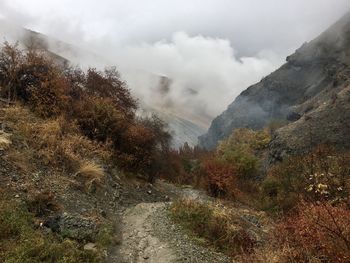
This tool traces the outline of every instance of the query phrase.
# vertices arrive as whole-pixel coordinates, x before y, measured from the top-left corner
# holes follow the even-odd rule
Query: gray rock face
[[[270,145],[270,151],[269,162],[272,163],[282,160],[287,155],[301,154],[322,143],[332,145],[341,150],[346,149],[350,149],[350,84],[345,87],[335,90],[332,97],[319,102],[319,105],[313,110],[304,115],[301,119],[277,130],[276,134]]]
[[[287,58],[287,63],[258,83],[243,91],[229,107],[221,115],[214,119],[207,133],[199,138],[200,146],[209,149],[214,148],[220,140],[230,135],[234,129],[244,127],[255,129],[262,128],[270,122],[276,120],[287,120],[298,123],[295,129],[301,129],[303,121],[300,121],[305,114],[321,114],[318,107],[324,103],[335,98],[340,91],[347,87],[350,74],[350,12],[317,38],[301,47],[292,55]],[[315,132],[322,130],[322,122],[317,122],[314,128]],[[332,113],[327,109],[322,110],[322,116]],[[280,133],[278,142],[282,141],[281,137],[286,136],[286,131]],[[332,114],[338,114],[337,109],[333,109]],[[323,142],[322,136],[318,136],[319,142]],[[333,120],[333,126],[339,124],[340,119],[336,124]],[[295,126],[290,126],[287,130],[291,130]]]

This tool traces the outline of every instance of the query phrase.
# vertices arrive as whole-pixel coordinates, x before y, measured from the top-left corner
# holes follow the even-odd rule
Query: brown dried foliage
[[[82,143],[87,140],[83,135],[96,142],[89,145],[100,143],[108,144],[113,151],[115,157],[123,168],[147,174],[151,181],[161,164],[161,153],[168,150],[170,137],[164,124],[157,118],[138,119],[135,115],[137,104],[126,85],[121,79],[115,68],[110,68],[100,71],[90,68],[86,73],[81,70],[72,68],[64,68],[36,50],[25,52],[20,51],[16,46],[12,46],[6,43],[0,53],[0,80],[1,90],[0,95],[12,100],[17,99],[26,104],[38,115],[50,119],[45,123],[36,123],[37,127],[31,127],[22,122],[22,129],[29,133],[27,137],[32,139],[38,144],[39,152],[45,162],[58,166],[62,162],[68,165],[69,159],[74,161],[67,167],[76,166],[77,160],[81,162],[81,154],[77,154],[78,146],[72,140]],[[74,132],[66,132],[62,130],[64,122],[76,124]],[[85,142],[84,146],[90,144]]]
[[[296,213],[284,219],[281,223],[277,225],[275,238],[280,246],[288,246],[294,249],[289,257],[295,261],[300,262],[308,262],[315,260],[325,262],[349,262],[350,258],[350,210],[344,206],[334,206],[326,202],[321,202],[316,204],[306,203],[301,203],[298,207]]]

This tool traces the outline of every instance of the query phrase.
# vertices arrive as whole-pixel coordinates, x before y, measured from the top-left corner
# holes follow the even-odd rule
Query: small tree
[[[21,69],[24,62],[24,57],[22,53],[18,47],[18,43],[11,45],[6,41],[0,51],[0,84],[3,90],[1,90],[2,96],[6,96],[8,101],[9,102],[17,97],[16,82],[18,75],[18,73]]]

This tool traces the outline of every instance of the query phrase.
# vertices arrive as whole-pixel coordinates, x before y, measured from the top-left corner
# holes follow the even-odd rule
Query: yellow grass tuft
[[[12,143],[12,141],[10,139],[10,134],[7,133],[3,131],[0,131],[0,150],[5,150],[9,148]]]
[[[76,178],[84,184],[86,190],[89,192],[96,190],[96,187],[100,187],[102,184],[103,179],[105,174],[103,168],[99,165],[92,161],[83,161],[80,166],[79,170],[76,174]]]

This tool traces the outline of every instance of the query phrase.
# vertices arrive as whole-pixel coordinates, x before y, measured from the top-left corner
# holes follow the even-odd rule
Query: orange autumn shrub
[[[130,117],[134,117],[134,112],[137,107],[137,101],[132,97],[130,92],[126,84],[122,81],[118,72],[114,66],[110,68],[106,68],[103,72],[98,71],[95,69],[91,68],[87,71],[86,78],[86,92],[91,96],[110,99],[112,103],[118,110],[123,112],[126,115]]]
[[[203,164],[203,170],[206,175],[207,183],[207,189],[210,194],[215,197],[234,196],[237,189],[237,183],[236,185],[237,180],[236,176],[237,172],[236,168],[231,164],[215,159],[207,159]]]
[[[129,126],[126,131],[123,135],[122,140],[122,144],[120,149],[120,153],[117,158],[122,166],[127,169],[135,172],[144,170],[146,167],[150,167],[152,160],[152,152],[154,148],[154,144],[156,141],[155,134],[148,128],[140,124],[135,124]]]
[[[47,79],[41,81],[39,86],[30,89],[30,95],[29,104],[35,113],[43,117],[51,117],[58,116],[65,112],[68,108],[72,101],[68,94],[69,87],[64,78],[59,76],[54,73],[50,73]]]
[[[286,218],[276,226],[275,236],[280,246],[287,246],[293,248],[293,252],[289,256],[292,262],[316,262],[320,261],[325,262],[350,262],[350,210],[344,206],[333,206],[329,203],[325,202],[319,202],[317,203],[301,203],[298,207],[296,213]]]

